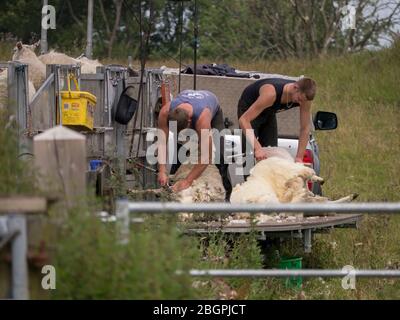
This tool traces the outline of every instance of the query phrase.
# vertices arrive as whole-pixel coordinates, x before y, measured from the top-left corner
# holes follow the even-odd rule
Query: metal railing
[[[26,214],[39,214],[47,211],[47,199],[38,197],[0,197],[0,249],[9,243],[11,247],[11,279],[10,298],[21,300],[29,299],[29,277],[27,255],[28,257],[28,242],[27,221]]]
[[[199,213],[231,213],[238,212],[261,213],[299,212],[306,213],[335,213],[342,214],[346,213],[379,214],[391,214],[400,213],[400,202],[342,203],[313,203],[279,204],[241,204],[219,203],[201,203],[185,204],[173,202],[132,202],[125,200],[118,200],[116,209],[117,224],[121,242],[125,244],[129,243],[129,235],[130,213],[178,213],[182,212]],[[193,269],[188,271],[189,275],[196,277],[295,277],[343,277],[348,276],[357,277],[380,278],[400,278],[400,270],[390,270],[384,269],[368,270],[370,269],[360,270],[355,269],[349,270],[345,268],[340,270],[336,269],[313,269],[293,270],[265,269],[261,270],[245,269],[236,270],[224,269],[197,270]],[[183,271],[177,270],[176,274],[183,274]]]
[[[196,203],[186,204],[174,202],[131,202],[119,199],[118,203],[119,207],[119,212],[117,209],[117,214],[127,210],[133,213],[177,213],[181,212],[202,213],[233,213],[235,212],[264,213],[298,212],[311,213],[375,213],[400,213],[400,203],[379,202],[369,203],[301,203],[279,204],[241,204],[219,203]]]
[[[295,270],[293,269],[289,270],[271,269],[267,270],[251,269],[243,269],[237,270],[221,269],[199,270],[193,269],[189,271],[190,276],[203,277],[253,277],[257,278],[262,277],[335,277],[342,277],[349,275],[356,277],[383,278],[400,277],[400,270],[372,270],[364,269],[365,270],[358,269],[351,270],[329,269],[311,269]],[[183,271],[178,271],[177,274],[183,274]]]

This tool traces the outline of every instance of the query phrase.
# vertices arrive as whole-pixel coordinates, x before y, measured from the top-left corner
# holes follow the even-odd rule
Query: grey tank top
[[[185,90],[179,93],[177,97],[171,101],[170,110],[174,110],[176,108],[181,104],[186,103],[190,104],[193,108],[192,126],[194,128],[197,121],[200,115],[205,108],[208,108],[211,112],[212,117],[213,119],[219,109],[219,103],[217,97],[212,92],[205,90]]]

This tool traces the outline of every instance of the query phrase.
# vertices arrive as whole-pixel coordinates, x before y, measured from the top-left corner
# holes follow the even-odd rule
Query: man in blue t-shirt
[[[164,105],[160,111],[158,122],[159,129],[163,130],[165,135],[166,141],[168,141],[169,125],[169,121],[176,121],[177,129],[177,133],[184,129],[189,128],[195,129],[200,139],[201,137],[201,131],[214,128],[220,131],[224,129],[223,114],[216,96],[212,92],[204,90],[184,90],[174,99],[170,102]],[[177,192],[183,190],[191,186],[194,180],[201,176],[208,165],[200,163],[195,165],[186,178],[176,183],[172,186],[172,191]],[[228,168],[223,159],[223,140],[220,144],[220,164],[216,164],[221,175],[228,200],[230,195],[232,187],[227,175]],[[165,164],[159,164],[158,182],[163,186],[168,184],[168,176]],[[209,148],[211,155],[211,138],[207,141],[200,141],[200,144],[206,144]],[[178,159],[178,164],[173,166],[172,171],[176,171],[180,164]],[[199,150],[203,149],[199,147]]]

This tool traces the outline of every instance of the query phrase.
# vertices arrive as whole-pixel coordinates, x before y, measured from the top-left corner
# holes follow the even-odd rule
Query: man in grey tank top
[[[184,90],[174,99],[162,107],[159,114],[158,127],[163,131],[168,142],[169,126],[170,121],[175,121],[177,126],[177,133],[184,129],[189,128],[196,130],[199,138],[201,137],[201,131],[204,130],[216,129],[220,131],[224,129],[224,122],[223,114],[216,96],[212,92],[205,90]],[[172,191],[177,192],[183,190],[191,186],[194,180],[201,176],[208,165],[200,163],[195,165],[186,178],[176,183],[172,187]],[[218,167],[226,191],[227,199],[229,199],[232,187],[228,177],[228,165],[224,164],[223,149],[223,139],[220,140],[220,163],[215,165]],[[168,185],[168,176],[165,164],[159,163],[158,183],[163,186]],[[173,173],[179,168],[180,164],[178,159],[178,163],[173,165],[171,171]],[[200,138],[200,143],[206,147],[211,145],[211,140],[202,142]],[[202,150],[202,146],[199,146],[199,150]]]
[[[310,78],[301,78],[297,82],[278,78],[272,78],[270,79],[261,79],[251,84],[243,91],[238,104],[238,113],[239,125],[246,135],[243,141],[247,140],[254,153],[256,160],[261,160],[267,157],[264,147],[271,146],[277,146],[278,138],[276,112],[289,109],[296,106],[300,107],[300,123],[299,142],[295,162],[302,162],[305,150],[308,142],[310,130],[311,106],[312,101],[316,93],[316,82]]]

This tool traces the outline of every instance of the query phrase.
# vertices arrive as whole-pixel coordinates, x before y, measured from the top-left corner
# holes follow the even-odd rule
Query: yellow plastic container
[[[70,74],[68,76],[68,91],[60,91],[61,96],[62,118],[62,125],[74,127],[78,129],[87,129],[92,130],[94,126],[94,114],[97,98],[92,94],[88,92],[83,91],[79,91],[79,86],[76,79],[74,75]],[[71,80],[73,80],[78,91],[71,91]]]

